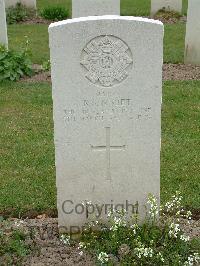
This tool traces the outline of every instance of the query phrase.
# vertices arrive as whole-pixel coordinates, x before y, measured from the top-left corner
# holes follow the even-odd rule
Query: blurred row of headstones
[[[199,21],[200,11],[200,0],[189,0],[188,6],[187,23],[186,29],[185,48],[185,63],[200,64],[200,25]],[[120,15],[120,0],[72,0],[72,16],[73,18],[77,17],[95,15]],[[36,0],[0,0],[0,43],[8,46],[7,30],[6,21],[6,17],[5,8],[14,5],[18,2],[28,7],[36,8]],[[182,12],[182,0],[152,0],[151,15],[152,16],[159,10],[163,8],[167,10],[173,10],[178,12]]]

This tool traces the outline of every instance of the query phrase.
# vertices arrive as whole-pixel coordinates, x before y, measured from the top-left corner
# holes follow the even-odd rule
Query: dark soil
[[[164,64],[163,67],[163,80],[200,80],[200,66],[189,65],[179,64]],[[20,81],[24,82],[51,82],[51,75],[49,71],[47,72],[42,71],[40,66],[36,65],[34,65],[34,69],[36,69],[37,74],[31,77],[25,77],[20,80]]]
[[[174,17],[167,17],[156,15],[155,15],[154,19],[157,20],[161,21],[163,24],[175,24],[179,22],[186,23],[187,19],[187,17],[185,16],[181,16],[180,18]]]
[[[155,15],[154,19],[157,20],[159,20],[165,24],[174,24],[180,22],[186,23],[185,22],[187,21],[187,17],[185,16],[181,16],[180,18],[174,17],[166,17],[162,15]],[[39,16],[34,16],[36,17],[31,17],[27,18],[23,21],[19,22],[19,24],[47,24],[47,25],[52,23],[56,21],[54,21],[48,20],[43,18]],[[152,17],[147,17],[150,18]],[[70,19],[69,17],[68,19]]]
[[[200,80],[200,66],[189,65],[181,64],[164,64],[163,67],[163,79],[166,80]]]
[[[15,219],[11,219],[7,220],[3,228],[7,234],[15,229],[19,230],[25,233],[27,237],[26,238],[25,243],[31,247],[32,253],[27,256],[23,259],[22,265],[25,266],[54,266],[52,265],[67,266],[75,265],[80,266],[90,266],[95,265],[93,258],[89,255],[84,252],[81,254],[81,250],[79,250],[77,245],[73,246],[66,245],[60,241],[59,237],[57,219],[49,218],[45,218],[41,214],[40,219],[27,219],[23,220]],[[4,265],[1,257],[0,259],[0,265]],[[2,227],[0,223],[0,230]]]
[[[47,24],[47,25],[51,23],[51,21],[49,20],[47,20],[41,17],[37,16],[35,17],[31,17],[27,18],[23,21],[19,22],[19,24]]]

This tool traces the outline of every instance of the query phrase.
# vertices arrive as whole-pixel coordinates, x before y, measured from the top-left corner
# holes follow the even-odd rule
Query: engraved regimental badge
[[[85,73],[85,77],[93,83],[105,87],[110,87],[123,81],[128,75],[133,63],[132,54],[127,44],[120,39],[114,36],[100,36],[91,40],[82,51],[81,65],[82,65]]]

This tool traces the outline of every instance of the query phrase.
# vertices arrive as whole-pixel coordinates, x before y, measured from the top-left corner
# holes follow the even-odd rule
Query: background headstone
[[[6,8],[13,6],[14,6],[18,3],[20,3],[26,6],[27,7],[36,9],[36,0],[5,0],[5,4]]]
[[[175,11],[181,13],[182,11],[182,0],[151,0],[151,15],[152,17],[161,9],[165,8],[165,10],[170,11]]]
[[[8,42],[7,31],[6,16],[5,7],[4,0],[0,0],[0,44],[2,44],[6,46],[7,48],[8,46]]]
[[[54,121],[54,134],[56,154],[56,167],[58,202],[59,227],[81,226],[87,221],[87,214],[83,212],[81,202],[90,201],[100,206],[104,204],[126,204],[127,201],[132,204],[139,202],[139,212],[143,217],[146,211],[143,206],[149,193],[153,193],[159,200],[160,184],[160,148],[161,126],[162,62],[163,54],[163,26],[161,22],[142,18],[113,16],[104,16],[100,17],[79,18],[51,24],[49,28],[52,72]]]
[[[185,63],[188,63],[200,65],[200,1],[198,0],[190,0],[188,4],[188,8],[187,21],[186,29],[185,48]]]
[[[120,0],[72,0],[72,16],[73,18],[91,16],[112,15],[120,15]]]

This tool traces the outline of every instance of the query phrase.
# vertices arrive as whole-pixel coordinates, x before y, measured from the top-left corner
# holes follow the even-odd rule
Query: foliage
[[[164,8],[160,10],[155,14],[156,19],[162,18],[168,20],[172,19],[173,18],[180,19],[181,15],[179,12],[173,11],[169,11]]]
[[[26,235],[22,232],[20,230],[14,229],[13,231],[9,230],[8,233],[5,228],[0,230],[0,259],[1,265],[20,265],[21,262],[24,257],[29,254],[30,250],[30,246],[26,243]]]
[[[69,15],[68,11],[63,7],[59,6],[49,6],[51,7],[47,7],[42,10],[41,15],[44,18],[50,20],[61,20],[66,19]]]
[[[42,64],[42,69],[45,71],[50,71],[51,67],[51,65],[50,60],[46,60],[48,61],[44,61]]]
[[[12,49],[16,49],[16,47],[20,47],[23,45],[24,41],[24,35],[25,37],[26,35],[29,40],[29,49],[31,52],[30,56],[31,60],[34,64],[38,64],[42,65],[43,62],[48,60],[49,58],[49,42],[48,29],[48,25],[44,24],[24,24],[20,25],[18,24],[14,24],[16,25],[12,25],[8,26],[9,44],[9,48]]]
[[[187,218],[189,223],[191,212],[184,212],[181,205],[182,198],[178,192],[176,195],[172,197],[172,200],[159,209],[156,199],[153,195],[149,195],[148,202],[148,212],[145,220],[142,224],[138,214],[133,215],[132,220],[128,219],[128,215],[125,210],[120,212],[112,209],[108,215],[108,224],[104,224],[97,220],[95,220],[88,225],[83,232],[80,244],[79,242],[80,256],[86,250],[96,257],[97,265],[116,265],[117,262],[120,265],[151,266],[171,265],[176,266],[186,266],[199,265],[200,261],[200,258],[198,253],[193,246],[188,236],[185,235],[181,229],[180,224],[181,218]],[[62,235],[62,241],[67,244],[69,244],[69,235],[65,239]],[[160,211],[160,217],[158,220],[158,214]]]
[[[17,81],[18,80],[22,77],[27,75],[30,76],[32,75],[32,67],[31,62],[28,55],[28,51],[26,48],[19,52],[13,51],[14,50],[9,50],[3,46],[0,46],[0,81],[5,80]]]
[[[32,17],[36,15],[34,9],[28,8],[20,3],[17,3],[16,6],[10,7],[6,9],[6,15],[7,23],[10,24],[18,23],[19,22],[24,21],[28,18]]]

